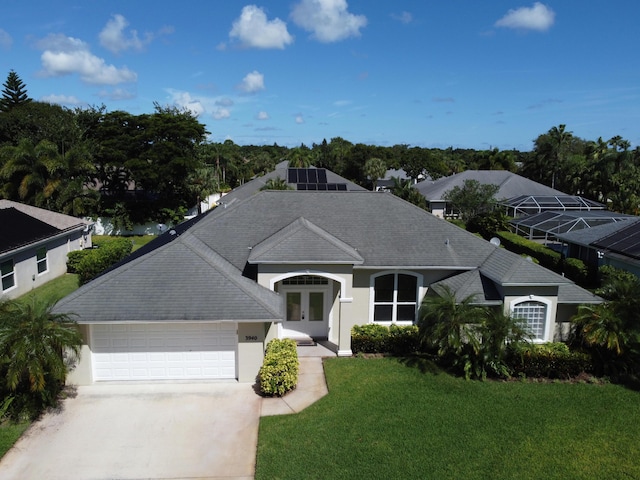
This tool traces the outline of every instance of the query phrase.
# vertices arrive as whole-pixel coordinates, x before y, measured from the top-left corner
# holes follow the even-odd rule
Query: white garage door
[[[235,323],[226,322],[222,323],[185,324],[91,325],[91,340],[94,380],[99,381],[130,380],[236,379],[237,328]]]

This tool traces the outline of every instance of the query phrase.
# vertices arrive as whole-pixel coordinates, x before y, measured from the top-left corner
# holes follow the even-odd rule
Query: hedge
[[[86,283],[131,253],[133,245],[130,239],[123,237],[114,237],[107,240],[102,239],[94,241],[94,248],[71,252],[68,254],[67,269],[69,273],[77,273],[80,285]]]
[[[583,373],[593,373],[593,368],[590,355],[582,352],[570,351],[566,344],[559,342],[553,342],[544,344],[528,345],[513,354],[509,362],[512,369],[512,376],[518,376],[536,378],[566,379],[575,377]]]
[[[414,325],[402,326],[392,325],[389,327],[377,324],[365,324],[367,325],[353,326],[351,333],[351,349],[354,354],[361,353],[388,353],[397,356],[404,356],[419,351],[420,345],[420,340],[418,332],[418,327]]]
[[[561,260],[561,255],[553,250],[536,242],[532,241],[514,233],[506,231],[502,231],[495,234],[500,238],[501,242],[507,250],[511,251],[518,254],[530,256],[535,259],[543,266],[554,271],[558,271]]]
[[[273,339],[267,345],[264,360],[259,372],[259,384],[261,393],[266,396],[282,396],[295,388],[298,382],[299,364],[296,343],[293,339]]]

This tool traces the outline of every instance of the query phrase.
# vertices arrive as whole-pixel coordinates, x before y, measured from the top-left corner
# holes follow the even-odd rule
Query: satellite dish
[[[490,243],[495,246],[500,246],[501,243],[499,238],[495,237],[494,237],[490,239]]]

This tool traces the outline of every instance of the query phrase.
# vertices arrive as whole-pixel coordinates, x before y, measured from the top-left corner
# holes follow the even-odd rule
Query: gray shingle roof
[[[284,305],[282,297],[251,280],[242,276],[240,272],[189,232],[185,232],[170,242],[93,280],[59,302],[54,309],[58,312],[75,312],[80,323],[119,321],[137,322],[180,321],[279,321],[283,319]]]
[[[564,196],[567,194],[538,183],[516,174],[508,171],[492,170],[469,170],[447,177],[443,177],[436,180],[427,180],[419,183],[414,186],[428,201],[442,200],[445,193],[457,186],[461,188],[466,180],[476,180],[482,184],[491,184],[499,186],[499,190],[495,197],[497,199],[506,199],[522,195],[559,195]]]
[[[499,247],[495,247],[493,253],[487,257],[480,267],[481,273],[497,283],[504,285],[539,285],[541,284],[552,285],[571,284],[572,282],[566,278],[536,264],[532,261]]]
[[[275,170],[255,178],[248,182],[234,189],[222,197],[219,203],[229,205],[239,201],[247,199],[259,191],[270,180],[278,178],[288,181],[288,161],[283,161],[276,165]],[[327,183],[337,184],[338,183],[346,184],[349,191],[366,191],[366,189],[344,178],[329,170],[326,169]],[[295,189],[294,185],[289,186]]]
[[[191,229],[192,233],[242,271],[248,260],[252,248],[301,217],[357,251],[363,260],[363,266],[369,267],[380,266],[401,267],[424,266],[463,269],[476,268],[494,248],[489,243],[388,193],[364,191],[352,192],[260,191],[247,199],[224,208],[218,208]]]
[[[475,269],[456,275],[435,283],[430,286],[436,293],[442,294],[447,287],[455,294],[455,299],[459,302],[469,297],[473,298],[473,304],[478,305],[501,305],[502,301],[501,297],[494,284],[480,273],[479,269]]]
[[[334,264],[363,264],[363,259],[355,249],[305,219],[301,217],[252,248],[248,260],[251,264],[267,263],[292,264],[304,263],[309,264],[327,263]]]

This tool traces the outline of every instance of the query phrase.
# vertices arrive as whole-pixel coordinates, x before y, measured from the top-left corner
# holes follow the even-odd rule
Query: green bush
[[[259,372],[259,384],[261,393],[266,396],[282,396],[295,388],[298,382],[299,364],[297,352],[296,341],[289,339],[273,339],[267,345],[263,364]]]
[[[389,327],[378,324],[365,324],[367,325],[353,326],[351,333],[351,349],[354,354],[361,353],[389,353],[396,356],[403,356],[417,352],[420,348],[420,340],[418,327],[414,325],[402,326],[392,325]]]
[[[578,376],[582,373],[591,373],[593,370],[591,358],[587,353],[571,351],[565,343],[556,342],[543,344],[526,346],[513,353],[510,362],[513,375],[538,378],[566,379]]]
[[[508,250],[518,254],[527,255],[538,260],[541,265],[547,268],[557,272],[561,262],[561,255],[557,252],[545,246],[508,231],[496,232],[496,236],[500,238],[502,245]]]
[[[384,353],[388,352],[389,328],[379,324],[366,324],[352,327],[351,336],[351,348],[353,353]]]
[[[125,237],[109,237],[111,238],[96,240],[94,243],[94,248],[75,252],[70,252],[67,265],[69,273],[77,273],[80,285],[83,285],[104,271],[130,254],[132,249],[132,244],[131,240]]]
[[[395,356],[404,356],[418,352],[420,350],[421,342],[419,334],[419,329],[417,325],[402,326],[392,325],[389,328],[388,348],[390,353]]]
[[[582,260],[575,258],[566,258],[563,262],[563,272],[567,277],[575,282],[580,285],[584,285],[587,283],[589,274],[588,269],[584,262]]]

